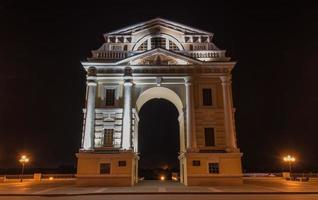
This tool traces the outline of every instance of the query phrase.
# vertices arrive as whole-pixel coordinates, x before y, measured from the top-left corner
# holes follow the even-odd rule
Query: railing
[[[275,172],[277,173],[244,173],[243,176],[248,177],[281,177],[284,175],[280,172]],[[295,176],[299,177],[303,176],[308,177],[313,177],[318,178],[318,173],[292,173],[291,176]]]
[[[226,57],[225,52],[226,51],[222,51],[206,50],[202,50],[200,51],[188,51],[187,54],[192,57],[195,58],[224,58]]]
[[[208,60],[222,60],[227,59],[226,55],[226,51],[222,50],[221,51],[209,50],[201,50],[197,51],[182,51],[178,52],[188,56],[199,59]],[[132,55],[133,52],[125,51],[92,51],[92,57],[88,59],[91,60],[97,59],[105,60],[117,60],[124,59],[131,55]],[[133,53],[137,53],[139,52],[135,52]]]
[[[92,58],[89,59],[108,59],[110,60],[123,59],[128,57],[128,52],[126,51],[92,51]]]
[[[50,178],[57,179],[72,179],[76,177],[75,174],[40,174],[40,178],[41,180],[46,179],[52,179]],[[21,175],[19,174],[16,174],[12,175],[0,175],[0,179],[2,179],[2,181],[14,181],[19,180],[21,179]],[[27,179],[27,180],[36,179],[35,176],[35,174],[24,174],[23,176],[22,174],[22,179]]]

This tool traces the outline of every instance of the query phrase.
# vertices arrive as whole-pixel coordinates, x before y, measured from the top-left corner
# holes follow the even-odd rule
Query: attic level
[[[201,61],[208,61],[206,62],[227,60],[230,59],[225,56],[225,51],[218,48],[212,41],[213,34],[208,32],[159,18],[121,29],[110,33],[104,34],[105,42],[99,49],[92,51],[92,57],[87,59],[90,60],[105,62],[112,62],[124,59],[137,54],[157,48],[161,48],[191,57]]]

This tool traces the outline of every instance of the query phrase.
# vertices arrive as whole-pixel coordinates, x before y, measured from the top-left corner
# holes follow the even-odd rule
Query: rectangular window
[[[212,174],[218,174],[219,172],[219,163],[209,163],[209,173]]]
[[[214,128],[206,128],[204,129],[205,141],[205,146],[215,146],[215,139]]]
[[[100,163],[100,174],[110,174],[110,166],[111,168],[110,164],[111,163]]]
[[[118,166],[121,167],[126,167],[126,161],[118,161]]]
[[[193,160],[192,162],[192,166],[200,166],[201,165],[200,160]]]
[[[114,130],[112,129],[105,129],[104,132],[104,147],[112,147],[113,145],[113,134]]]
[[[212,106],[212,89],[210,88],[204,88],[202,89],[203,105],[206,106]]]
[[[106,89],[106,106],[114,106],[115,100],[115,89]]]
[[[122,46],[114,45],[112,45],[111,48],[113,51],[122,51]]]

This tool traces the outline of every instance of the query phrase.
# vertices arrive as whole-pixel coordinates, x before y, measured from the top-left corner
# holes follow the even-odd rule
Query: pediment
[[[117,64],[122,64],[126,63],[130,65],[157,65],[155,66],[162,65],[164,66],[169,65],[187,65],[200,64],[203,62],[187,56],[160,48],[156,48],[127,58],[118,62]]]
[[[185,60],[177,59],[174,57],[170,56],[160,53],[156,53],[156,54],[148,56],[131,61],[131,65],[185,65],[190,64]]]
[[[212,35],[212,33],[188,26],[168,20],[160,18],[156,18],[151,20],[133,25],[105,34],[105,36],[108,35],[118,34],[123,35],[130,34],[134,34],[141,31],[146,30],[152,29],[153,30],[165,28],[176,31],[186,34],[205,34]]]

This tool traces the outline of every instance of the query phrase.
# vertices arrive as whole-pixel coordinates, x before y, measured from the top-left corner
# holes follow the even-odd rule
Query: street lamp
[[[288,162],[289,166],[289,171],[291,175],[292,167],[292,163],[296,161],[295,157],[288,155],[284,157],[283,158],[284,162]]]
[[[22,165],[21,173],[20,182],[24,181],[23,180],[23,178],[24,168],[25,164],[29,162],[29,158],[25,155],[22,155],[20,159],[19,160],[19,161]]]

